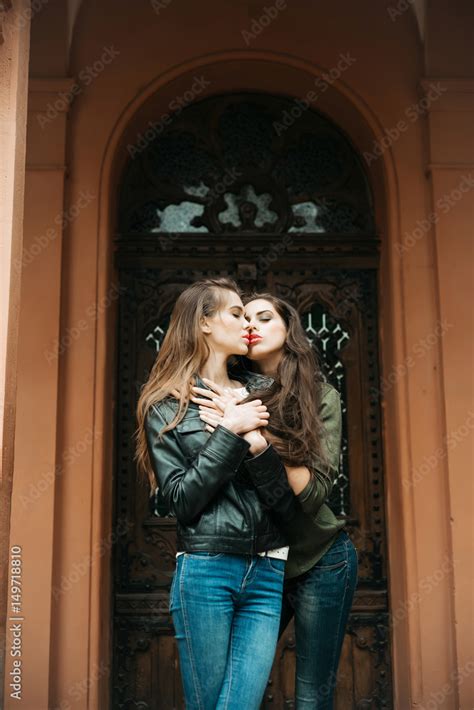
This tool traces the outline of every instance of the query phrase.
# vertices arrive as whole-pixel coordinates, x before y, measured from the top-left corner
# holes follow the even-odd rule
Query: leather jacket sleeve
[[[296,512],[295,496],[288,482],[285,468],[278,454],[272,445],[268,445],[262,452],[254,457],[245,459],[244,463],[260,498],[267,507],[271,509],[276,522],[286,524],[292,520]]]
[[[167,422],[156,405],[152,405],[148,411],[145,421],[145,427],[148,450],[152,467],[165,502],[169,510],[182,524],[187,525],[201,513],[223,485],[233,478],[249,449],[249,443],[240,437],[219,424],[191,463],[179,444],[179,435],[175,429],[165,432],[161,440],[158,434]]]
[[[321,400],[319,412],[325,431],[325,435],[322,439],[321,444],[324,453],[327,457],[329,464],[329,468],[315,456],[307,465],[311,475],[310,480],[302,491],[296,497],[305,513],[315,515],[331,493],[335,479],[339,471],[342,430],[342,416],[340,394],[335,388],[331,387],[324,395]]]

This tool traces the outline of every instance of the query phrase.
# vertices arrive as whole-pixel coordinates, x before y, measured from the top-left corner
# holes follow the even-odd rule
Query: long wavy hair
[[[235,282],[228,278],[217,278],[198,281],[187,288],[179,295],[172,312],[169,327],[148,378],[141,388],[136,411],[138,426],[134,433],[136,444],[135,458],[140,481],[148,479],[151,491],[155,490],[156,482],[148,453],[145,429],[146,415],[150,407],[169,396],[173,390],[179,390],[180,396],[176,413],[173,419],[160,430],[160,437],[179,423],[187,411],[193,378],[198,374],[210,355],[210,350],[201,328],[202,319],[216,314],[225,305],[225,291],[231,291],[241,296],[240,290]]]
[[[321,439],[324,434],[323,426],[318,413],[320,397],[320,386],[324,379],[319,359],[319,353],[311,346],[301,323],[300,317],[296,309],[284,300],[269,293],[254,293],[243,296],[243,303],[247,304],[256,299],[263,299],[270,302],[284,321],[287,333],[282,355],[275,374],[273,386],[266,389],[254,389],[244,402],[258,397],[266,405],[270,414],[270,420],[265,431],[265,436],[277,450],[284,463],[290,466],[303,466],[316,457],[323,465],[323,470],[328,463],[321,446]],[[257,364],[244,356],[240,361],[246,369],[257,372]]]

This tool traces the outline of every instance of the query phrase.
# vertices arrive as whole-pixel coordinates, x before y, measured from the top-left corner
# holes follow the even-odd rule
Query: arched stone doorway
[[[174,565],[174,520],[160,516],[159,501],[149,500],[145,490],[136,486],[132,437],[137,394],[157,353],[176,295],[191,282],[207,274],[232,274],[245,288],[269,289],[289,299],[299,308],[309,339],[318,343],[327,377],[343,396],[344,430],[340,475],[330,503],[337,514],[344,516],[359,552],[360,582],[348,629],[339,673],[337,707],[367,706],[392,707],[387,586],[377,322],[377,281],[380,242],[376,233],[371,192],[360,159],[343,132],[322,115],[289,98],[262,93],[235,93],[208,98],[153,121],[126,146],[127,156],[121,178],[115,261],[119,273],[120,297],[118,327],[115,528],[119,533],[114,562],[114,669],[112,683],[113,708],[130,707],[131,701],[144,707],[181,707],[180,682],[167,597]],[[294,637],[291,625],[279,645],[265,702],[276,708],[293,706]]]

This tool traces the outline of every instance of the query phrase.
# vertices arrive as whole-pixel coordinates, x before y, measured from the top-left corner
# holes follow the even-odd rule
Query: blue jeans
[[[259,710],[271,670],[277,643],[281,611],[285,564],[285,560],[267,557],[221,553],[193,552],[178,556],[170,593],[170,608],[179,652],[181,675],[187,710]]]
[[[296,710],[332,710],[339,661],[347,622],[357,582],[358,562],[356,549],[345,531],[340,530],[330,548],[316,564],[307,572],[297,577],[285,580],[282,609],[282,614],[279,635],[283,632],[294,614],[295,620],[296,662]]]

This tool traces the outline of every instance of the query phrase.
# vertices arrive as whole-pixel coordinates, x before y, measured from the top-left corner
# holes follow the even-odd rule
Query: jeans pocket
[[[284,576],[285,570],[286,561],[284,559],[265,556],[264,560],[266,560],[268,565],[272,571],[276,572]]]
[[[343,567],[347,566],[347,559],[343,559],[336,563],[328,565],[322,565],[318,562],[313,569],[323,572],[331,570],[336,570]]]
[[[195,557],[210,558],[214,559],[222,557],[225,553],[223,552],[218,552],[198,551],[195,551],[191,552],[185,552],[185,556],[194,558]]]
[[[348,555],[346,543],[337,541],[332,547],[331,546],[313,568],[316,571],[325,572],[323,571],[334,570],[348,565]]]

